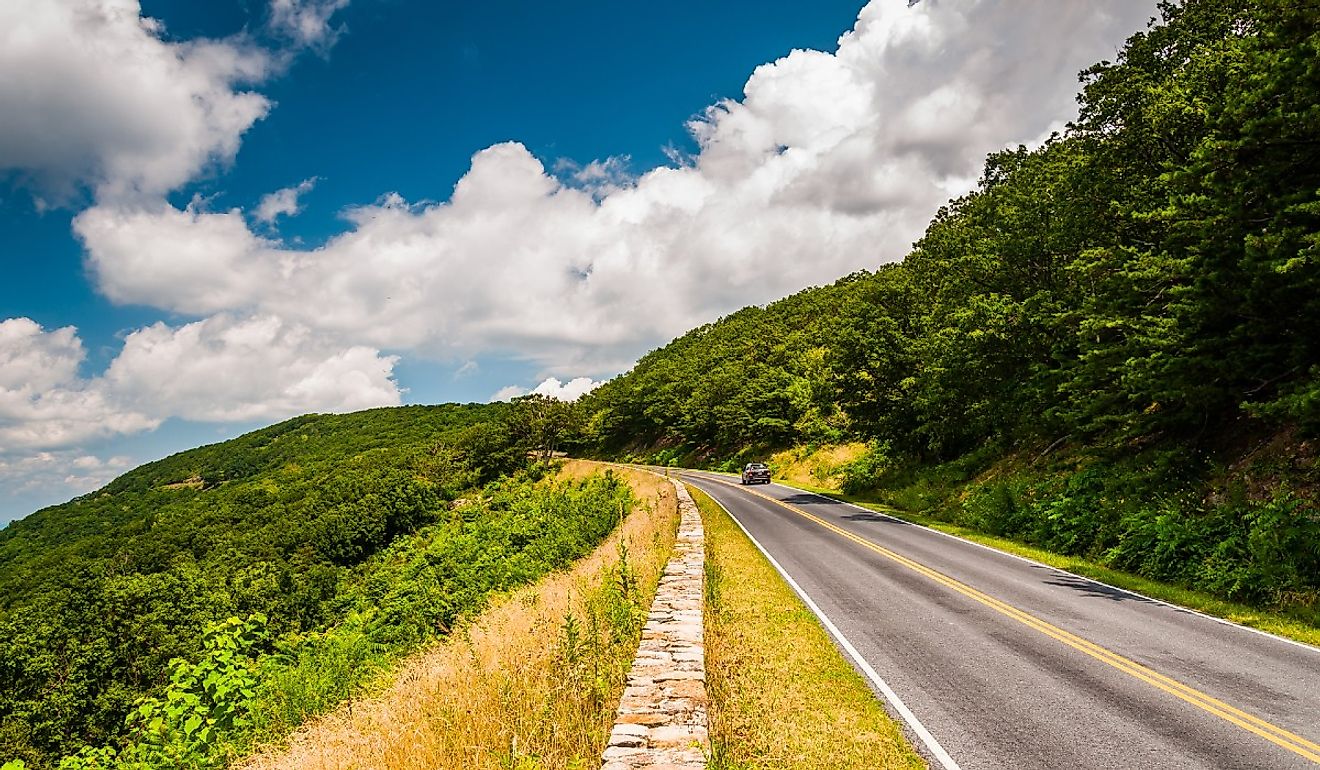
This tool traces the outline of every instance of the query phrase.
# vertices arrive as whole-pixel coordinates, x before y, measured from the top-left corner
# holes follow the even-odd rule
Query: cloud
[[[903,4],[878,0],[865,7],[835,53],[801,50],[754,70],[741,98],[714,104],[688,126],[700,148],[686,162],[633,175],[617,160],[558,167],[556,177],[520,143],[504,143],[481,150],[445,202],[412,204],[393,194],[347,212],[350,229],[316,249],[297,249],[253,235],[238,212],[205,212],[194,207],[99,205],[79,216],[76,226],[102,291],[119,302],[144,302],[193,316],[223,311],[273,315],[350,344],[457,360],[484,353],[517,356],[552,374],[607,374],[627,367],[642,351],[721,314],[902,257],[941,203],[971,187],[987,152],[1038,138],[1075,113],[1076,71],[1112,53],[1155,9],[1151,0],[1059,5],[1042,1]]]
[[[316,176],[300,182],[297,186],[283,188],[262,197],[253,213],[254,219],[267,225],[273,225],[279,216],[294,216],[301,211],[299,200],[300,196],[312,190],[318,180]]]
[[[0,174],[12,174],[58,202],[69,199],[82,185],[90,185],[100,198],[163,194],[196,177],[210,166],[232,161],[244,132],[266,114],[271,105],[264,96],[240,87],[264,79],[275,65],[270,54],[243,39],[167,42],[161,23],[141,16],[137,0],[44,0],[38,3],[0,3]]]
[[[343,28],[331,28],[330,21],[333,14],[349,4],[349,0],[271,0],[270,28],[287,37],[298,45],[323,51],[334,44]]]
[[[140,412],[116,405],[104,391],[78,376],[77,371],[86,354],[73,326],[47,331],[26,317],[0,321],[0,455],[73,446],[97,437],[141,431],[157,427],[159,420]]]
[[[222,315],[175,328],[160,322],[127,335],[123,347],[102,376],[82,378],[76,373],[85,353],[73,327],[46,331],[28,318],[0,320],[0,457],[34,456],[34,452],[68,449],[100,437],[135,433],[154,428],[169,417],[218,422],[264,419],[273,420],[308,412],[343,412],[401,403],[401,393],[392,376],[396,359],[365,347],[341,347],[307,329],[266,316],[236,317]]]
[[[262,284],[279,284],[280,265],[277,259],[254,259],[254,255],[266,253],[276,244],[251,232],[238,209],[216,213],[205,212],[197,201],[179,210],[162,201],[142,205],[94,206],[76,216],[73,227],[86,246],[86,261],[102,293],[118,303],[150,305],[200,315],[243,306],[263,291]]]
[[[11,390],[27,388],[37,391],[44,391],[74,378],[85,355],[81,342],[76,335],[76,329],[70,326],[46,332],[35,322],[27,318],[15,318],[0,321],[0,388]]]
[[[630,158],[623,156],[591,161],[584,166],[569,159],[561,159],[556,162],[554,169],[558,177],[567,184],[589,193],[594,199],[599,200],[628,187],[637,180],[629,168]]]
[[[227,422],[263,419],[273,420],[308,412],[346,412],[401,403],[401,394],[392,376],[397,357],[379,355],[377,350],[359,346],[344,349],[302,327],[267,316],[236,318],[224,314],[175,328],[160,322],[127,335],[123,349],[104,374],[104,382],[123,402],[161,414],[199,421]]]
[[[574,401],[603,384],[586,377],[578,377],[562,384],[557,378],[549,377],[533,389],[531,393],[544,395],[564,401]]]
[[[43,0],[37,3],[0,3],[0,176],[12,176],[33,190],[40,206],[69,204],[85,186],[100,200],[156,198],[233,161],[244,133],[269,112],[272,102],[251,88],[285,69],[299,49],[328,50],[342,30],[329,26],[333,14],[348,5],[348,0],[271,0],[268,29],[285,42],[282,48],[263,47],[247,32],[222,39],[169,40],[160,21],[142,15],[138,0]]]
[[[52,452],[44,451],[17,458],[8,458],[0,453],[0,487],[15,495],[23,495],[58,488],[67,496],[74,496],[99,488],[129,468],[133,462],[124,456],[99,457],[74,450]]]
[[[530,390],[514,385],[504,387],[491,396],[490,401],[505,401],[522,396],[533,394],[543,395],[563,401],[574,401],[603,384],[586,377],[577,377],[565,383],[554,377],[549,377]]]
[[[506,401],[522,396],[527,395],[530,391],[523,387],[515,385],[510,385],[502,388],[497,391],[490,397],[489,401],[493,402]]]

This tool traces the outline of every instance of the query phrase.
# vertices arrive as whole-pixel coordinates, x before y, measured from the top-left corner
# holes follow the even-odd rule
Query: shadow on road
[[[814,495],[802,493],[797,493],[780,499],[784,502],[800,506],[831,504],[835,502],[831,500]]]
[[[1060,573],[1048,567],[1033,565],[1033,568],[1050,570],[1050,579],[1043,581],[1046,585],[1057,586],[1067,588],[1089,597],[1100,598],[1118,602],[1125,601],[1133,601],[1141,603],[1155,603],[1151,600],[1126,591],[1108,586],[1082,577]]]
[[[871,511],[860,511],[854,508],[848,508],[850,512],[838,517],[844,520],[865,522],[899,524],[906,526],[914,526],[910,522],[880,513]],[[779,499],[783,502],[798,506],[845,505],[839,501],[812,494],[800,493],[790,495]]]
[[[909,527],[914,525],[910,522],[873,512],[855,512],[841,516],[842,520],[898,525]]]

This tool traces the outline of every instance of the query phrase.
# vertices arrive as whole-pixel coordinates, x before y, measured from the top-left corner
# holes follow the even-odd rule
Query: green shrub
[[[202,641],[203,655],[194,663],[178,658],[170,663],[170,682],[161,696],[140,698],[126,720],[130,740],[121,747],[87,747],[60,762],[58,770],[152,770],[158,768],[185,768],[204,770],[223,766],[234,751],[229,739],[247,729],[257,681],[255,657],[266,639],[266,618],[260,614],[241,619],[234,617],[208,626]]]
[[[1226,536],[1209,545],[1197,571],[1196,579],[1209,590],[1235,599],[1276,603],[1289,598],[1294,602],[1311,603],[1320,591],[1320,523],[1314,510],[1308,508],[1288,490],[1280,490],[1270,500],[1242,508],[1237,507],[1225,508],[1219,515],[1225,522]]]
[[[997,536],[1007,536],[1018,535],[1024,530],[1029,511],[1019,504],[1015,487],[1011,484],[1001,482],[975,486],[971,488],[963,502],[963,511],[960,523]]]
[[[854,494],[875,489],[884,473],[892,469],[894,462],[887,444],[872,442],[860,456],[843,466],[839,471],[841,478],[841,488],[845,493]]]

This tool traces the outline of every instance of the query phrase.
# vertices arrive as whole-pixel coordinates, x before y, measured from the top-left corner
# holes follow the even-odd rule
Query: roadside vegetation
[[[312,770],[318,768],[366,767],[383,770],[492,768],[526,770],[596,766],[613,723],[614,713],[657,582],[671,551],[677,525],[676,499],[669,481],[638,471],[612,471],[629,483],[635,500],[624,522],[588,556],[528,586],[514,590],[474,620],[403,661],[380,692],[339,709],[239,765],[247,770]],[[588,478],[603,471],[599,465],[572,462],[564,470],[565,477]]]
[[[382,409],[347,415],[308,415],[135,469],[100,490],[7,525],[0,537],[0,759],[36,768],[216,767],[372,691],[398,661],[467,626],[493,599],[591,554],[633,502],[619,478],[549,481],[543,460],[559,447],[606,457],[729,470],[771,456],[799,483],[815,482],[1038,557],[1137,590],[1307,639],[1320,624],[1320,6],[1288,0],[1189,0],[1161,3],[1158,19],[1114,57],[1083,72],[1078,119],[1045,143],[991,154],[976,190],[942,208],[906,259],[701,326],[653,353],[572,407],[535,396],[503,404]],[[758,707],[740,697],[776,682],[740,678],[806,652],[784,630],[797,614],[757,604],[716,540],[713,601],[747,630],[736,644],[783,643],[711,674],[729,709],[717,718],[722,763],[803,755],[838,767],[824,743],[796,748],[795,732],[760,733],[738,720]],[[582,626],[624,604],[585,593],[546,647],[568,651],[616,621]],[[507,762],[561,761],[520,726],[491,726],[509,740]],[[570,738],[569,753],[585,752],[586,740]],[[765,615],[737,617],[745,602]]]
[[[0,535],[0,757],[33,768],[218,768],[255,741],[274,739],[357,694],[394,661],[480,612],[492,596],[529,582],[590,552],[615,526],[631,500],[629,488],[613,476],[550,483],[546,466],[528,459],[544,442],[544,404],[536,399],[512,404],[397,408],[346,415],[307,416],[141,467],[94,493],[12,523]]]
[[[1082,73],[1079,118],[1043,145],[991,154],[975,191],[944,206],[904,261],[736,313],[683,335],[587,397],[580,406],[581,448],[600,455],[725,470],[788,448],[795,453],[776,462],[800,482],[831,486],[975,532],[1251,607],[1273,611],[1314,627],[1320,619],[1320,157],[1320,7],[1281,0],[1189,0],[1162,4],[1155,24],[1130,38],[1117,56]],[[811,466],[813,450],[843,444],[865,446],[845,462]]]
[[[799,446],[773,453],[767,461],[775,478],[792,484],[836,488],[843,482],[845,474],[856,460],[867,452],[868,446],[860,441],[846,444],[815,447]]]
[[[706,663],[711,706],[712,770],[750,770],[755,767],[788,770],[898,768],[925,767],[870,689],[841,654],[818,621],[722,508],[700,490],[688,487],[702,512],[706,538]]]
[[[1308,644],[1320,647],[1320,621],[1310,607],[1275,609],[1227,600],[1213,594],[1164,581],[1155,580],[1110,567],[1091,559],[1061,554],[930,515],[899,508],[877,499],[876,493],[847,494],[834,487],[821,487],[783,479],[784,483],[934,529],[1156,599]]]

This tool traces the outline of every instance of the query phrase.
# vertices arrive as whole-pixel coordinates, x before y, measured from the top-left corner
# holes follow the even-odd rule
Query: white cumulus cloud
[[[46,332],[38,323],[26,318],[0,320],[0,455],[11,455],[36,450],[69,447],[94,438],[151,429],[160,423],[158,418],[116,405],[104,390],[77,374],[86,353],[72,326]]]
[[[307,329],[267,316],[236,318],[223,314],[176,328],[160,323],[128,334],[123,349],[104,375],[105,384],[124,401],[164,415],[214,422],[278,419],[306,412],[342,412],[400,404],[400,392],[391,374],[397,359],[361,345],[344,349]]]
[[[213,163],[232,160],[243,133],[269,111],[270,103],[264,96],[241,87],[265,78],[273,67],[270,54],[240,39],[173,42],[164,40],[160,23],[141,16],[137,0],[44,0],[33,3],[0,3],[0,170],[32,182],[43,194],[65,199],[83,184],[91,185],[101,197],[162,194],[192,179]]]
[[[263,291],[262,285],[278,285],[280,276],[278,259],[254,260],[252,256],[273,248],[276,244],[251,232],[240,210],[212,213],[203,211],[197,202],[179,210],[161,200],[143,205],[95,206],[76,216],[73,226],[86,245],[86,259],[102,293],[116,302],[149,305],[201,315],[246,305],[252,297]]]
[[[295,186],[283,188],[262,197],[253,213],[253,217],[259,222],[269,225],[273,224],[279,216],[293,216],[301,212],[300,197],[313,189],[317,181],[317,177],[312,177],[301,182]]]
[[[490,401],[505,401],[522,396],[533,394],[543,395],[562,401],[575,401],[603,384],[588,377],[578,377],[562,383],[558,378],[549,377],[533,388],[529,389],[514,385],[504,387],[491,396]]]
[[[392,194],[348,212],[351,229],[316,249],[298,249],[253,235],[238,212],[203,212],[195,207],[100,205],[80,215],[77,225],[102,290],[118,301],[145,302],[195,316],[221,311],[268,314],[329,334],[343,343],[458,359],[489,352],[519,357],[552,374],[608,374],[625,367],[648,347],[745,304],[758,303],[902,256],[941,203],[970,188],[988,151],[1040,139],[1075,113],[1076,71],[1112,53],[1153,12],[1152,0],[1062,5],[1039,1],[906,4],[876,0],[865,7],[834,53],[800,50],[755,69],[740,99],[716,103],[689,125],[700,150],[686,163],[631,176],[618,159],[558,167],[566,184],[518,142],[480,150],[446,202],[412,204]]]
[[[392,375],[396,359],[365,347],[342,347],[304,328],[269,317],[232,317],[225,314],[175,328],[161,323],[130,333],[104,375],[83,378],[77,371],[85,353],[73,327],[46,331],[28,318],[0,320],[0,456],[35,456],[33,452],[70,449],[91,439],[152,429],[169,417],[218,422],[263,419],[275,420],[307,412],[343,412],[401,403],[401,393]]]
[[[44,391],[74,378],[86,354],[73,326],[45,332],[36,322],[26,318],[15,318],[0,321],[0,388],[11,390],[26,388],[36,391]]]

